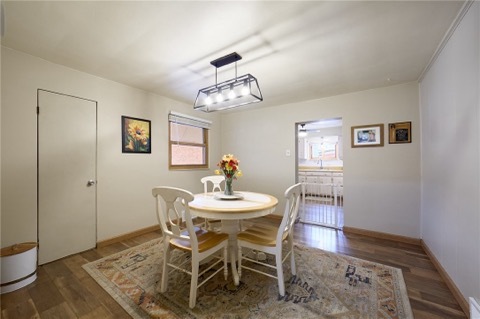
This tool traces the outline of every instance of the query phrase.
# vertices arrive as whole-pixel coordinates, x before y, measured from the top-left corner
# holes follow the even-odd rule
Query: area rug
[[[221,271],[198,290],[196,307],[191,310],[188,305],[190,277],[183,273],[176,271],[170,275],[167,293],[159,293],[162,267],[162,239],[156,239],[146,243],[84,265],[85,270],[134,318],[222,318],[226,319],[259,318],[413,318],[402,273],[400,269],[347,256],[296,245],[295,252],[297,275],[291,276],[289,261],[284,264],[285,283],[286,293],[284,297],[278,296],[277,280],[248,270],[243,271],[239,287],[235,286],[229,268],[229,276],[226,282]],[[180,255],[171,258],[184,258]]]

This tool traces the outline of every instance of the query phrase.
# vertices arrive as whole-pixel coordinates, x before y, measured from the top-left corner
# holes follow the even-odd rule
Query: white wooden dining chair
[[[288,188],[285,192],[285,197],[287,200],[283,217],[278,227],[272,227],[272,225],[266,225],[262,223],[258,223],[237,234],[238,256],[238,273],[241,278],[243,268],[274,278],[278,279],[279,296],[285,296],[285,288],[283,270],[283,263],[290,255],[291,269],[292,275],[296,275],[296,270],[293,247],[293,226],[298,213],[301,191],[301,182]],[[247,254],[243,255],[243,248],[247,248],[250,250],[260,251],[275,256],[275,265],[271,265],[257,259],[250,258]],[[250,261],[252,263],[267,267],[276,270],[276,276],[269,273],[253,267],[242,265],[242,259]],[[286,252],[283,256],[283,243],[287,243]]]
[[[209,175],[211,176],[206,176],[202,178],[200,180],[204,187],[204,193],[213,192],[217,191],[222,192],[222,182],[224,183],[226,178],[222,175]],[[216,229],[218,230],[221,226],[221,221],[217,219],[205,219],[205,227],[210,230],[214,230]],[[208,187],[211,185],[211,188]]]
[[[225,177],[222,175],[212,175],[210,176],[206,176],[202,178],[201,179],[201,183],[203,183],[204,187],[204,193],[211,192],[219,191],[221,192],[223,190],[221,186],[222,182],[225,182]],[[212,187],[209,191],[209,185],[212,184]]]
[[[190,275],[191,279],[189,302],[190,308],[195,308],[196,300],[197,289],[218,273],[223,270],[226,281],[228,272],[227,259],[228,235],[210,231],[194,226],[192,220],[188,204],[194,199],[194,195],[190,192],[182,189],[164,186],[153,188],[152,193],[156,200],[156,212],[163,236],[163,267],[161,283],[161,293],[166,292],[168,287],[168,277],[171,272],[175,270],[181,271]],[[170,253],[174,248],[192,255],[190,259],[185,259],[180,264],[170,261]],[[212,256],[212,260],[209,266],[199,274],[199,266],[200,262]],[[202,282],[198,283],[199,276],[201,276],[220,264],[223,260],[223,264],[206,278]],[[184,218],[184,223],[182,223],[182,215]],[[191,261],[190,266],[187,264]],[[221,252],[223,249],[223,257]]]

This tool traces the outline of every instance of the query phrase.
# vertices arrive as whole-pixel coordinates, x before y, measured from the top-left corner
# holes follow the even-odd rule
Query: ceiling
[[[250,73],[258,79],[265,101],[251,107],[273,106],[418,80],[463,5],[463,1],[456,1],[228,1],[2,1],[4,17],[4,33],[1,40],[3,46],[22,51],[49,61],[138,88],[193,105],[198,89],[215,84],[215,68],[208,62],[235,51],[244,58],[238,62],[238,75]],[[219,69],[219,82],[235,77],[235,72],[232,64]]]

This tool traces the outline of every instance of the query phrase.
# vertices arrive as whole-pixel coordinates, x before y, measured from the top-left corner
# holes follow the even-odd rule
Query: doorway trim
[[[316,120],[300,121],[295,123],[295,135],[296,139],[295,150],[295,174],[296,182],[302,183],[302,202],[299,214],[299,221],[304,223],[318,225],[341,230],[344,224],[343,195],[343,149],[345,145],[343,137],[343,117],[335,117]],[[313,143],[307,145],[307,140]],[[304,136],[300,135],[303,130]],[[334,151],[335,156],[331,157]]]

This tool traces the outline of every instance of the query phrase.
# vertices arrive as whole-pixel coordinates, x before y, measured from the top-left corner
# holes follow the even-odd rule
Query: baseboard
[[[128,233],[124,234],[111,238],[97,242],[97,248],[105,247],[106,246],[129,239],[154,231],[160,230],[160,226],[159,225],[155,225],[153,226],[152,226],[141,229]]]
[[[447,286],[452,293],[459,304],[463,311],[468,317],[470,312],[469,307],[468,301],[464,297],[453,281],[443,267],[429,248],[423,240],[421,240],[422,247],[432,262],[439,273],[446,283]]]
[[[376,238],[390,240],[405,243],[421,246],[421,239],[414,238],[405,236],[397,235],[386,233],[368,230],[361,229],[352,227],[348,227],[344,226],[343,228],[343,232],[346,233],[358,234]]]

